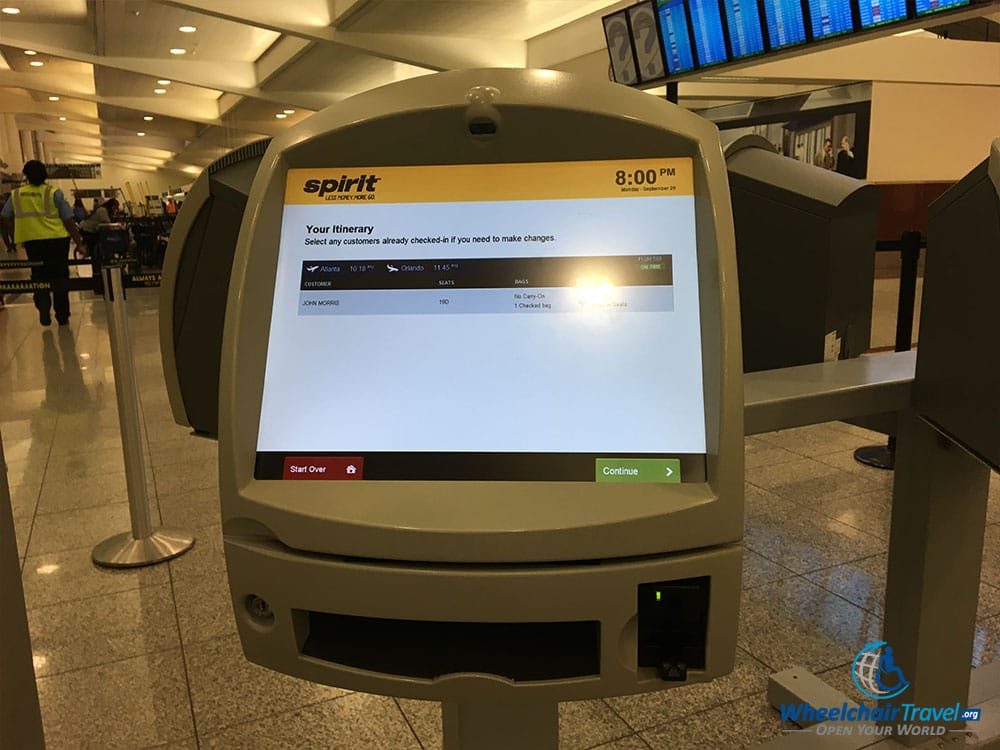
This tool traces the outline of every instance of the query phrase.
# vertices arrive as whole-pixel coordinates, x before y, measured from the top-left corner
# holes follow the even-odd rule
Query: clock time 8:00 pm
[[[671,167],[663,167],[658,169],[651,168],[645,169],[636,169],[630,173],[625,170],[617,170],[615,173],[615,183],[620,186],[629,185],[654,185],[660,176],[675,176],[675,169]]]

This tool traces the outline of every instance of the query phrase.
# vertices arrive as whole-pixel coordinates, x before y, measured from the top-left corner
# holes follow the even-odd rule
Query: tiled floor
[[[47,742],[50,750],[136,748],[260,748],[429,749],[441,747],[440,709],[436,704],[358,694],[302,682],[252,665],[242,657],[229,603],[217,500],[216,443],[192,437],[172,422],[160,371],[155,290],[130,291],[130,322],[144,413],[149,487],[155,513],[164,523],[195,531],[198,542],[194,550],[167,564],[131,571],[105,571],[90,564],[90,551],[97,542],[128,527],[125,485],[103,305],[89,297],[74,303],[71,327],[41,329],[29,301],[12,297],[0,314],[0,412]],[[768,673],[791,664],[803,664],[843,686],[853,653],[881,629],[891,475],[857,465],[850,457],[854,448],[883,438],[845,424],[833,423],[747,438],[746,564],[736,670],[714,683],[637,696],[561,705],[562,748],[620,750],[744,747],[780,733],[783,725],[763,697]],[[986,544],[975,657],[976,665],[1000,658],[1000,485],[994,482]],[[881,331],[894,325],[894,309],[876,311],[875,324]]]

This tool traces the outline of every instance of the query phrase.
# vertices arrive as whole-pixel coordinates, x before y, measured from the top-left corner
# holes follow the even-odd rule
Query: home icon
[[[353,464],[346,466],[346,473],[352,475],[357,473],[357,469]]]

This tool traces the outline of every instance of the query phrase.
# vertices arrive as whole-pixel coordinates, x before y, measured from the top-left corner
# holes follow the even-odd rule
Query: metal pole
[[[145,477],[144,452],[138,389],[129,340],[121,265],[103,267],[104,290],[127,487],[132,531],[113,536],[97,545],[93,550],[92,559],[96,564],[107,567],[138,567],[168,560],[190,549],[194,543],[193,535],[185,532],[154,527]]]
[[[558,750],[558,703],[541,701],[484,701],[444,702],[442,708],[443,750],[547,750]]]
[[[0,621],[0,735],[5,747],[27,750],[44,750],[45,745],[33,665],[32,650],[26,613],[5,462],[0,443],[0,552],[0,607],[4,613]]]

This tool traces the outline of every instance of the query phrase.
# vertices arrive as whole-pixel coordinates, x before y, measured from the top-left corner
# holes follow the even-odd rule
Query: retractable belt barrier
[[[77,277],[56,281],[26,280],[0,280],[0,293],[32,292],[39,291],[50,291],[56,286],[71,291],[82,291],[95,290],[95,279],[91,277]],[[159,287],[161,282],[161,272],[145,272],[133,274],[122,273],[123,288],[148,287]]]

